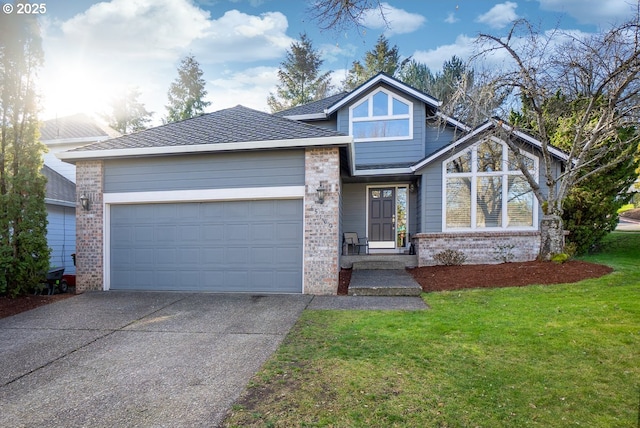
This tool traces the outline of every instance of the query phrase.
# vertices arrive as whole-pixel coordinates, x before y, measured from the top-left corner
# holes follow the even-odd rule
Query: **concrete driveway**
[[[277,348],[313,296],[281,295],[259,296],[231,294],[204,294],[100,292],[87,293],[8,318],[0,319],[0,427],[114,427],[118,426],[141,427],[213,427],[220,423],[226,411],[241,392],[251,377]]]

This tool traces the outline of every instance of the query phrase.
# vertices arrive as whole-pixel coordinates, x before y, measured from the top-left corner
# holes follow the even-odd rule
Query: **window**
[[[355,141],[377,141],[386,140],[409,139],[413,138],[412,111],[412,103],[384,89],[380,89],[350,108],[350,132]]]
[[[446,160],[443,165],[444,176],[444,229],[449,230],[475,230],[516,228],[523,229],[532,229],[536,228],[537,206],[533,192],[518,166],[517,158],[508,148],[506,144],[498,140],[485,140]],[[538,158],[523,152],[524,163],[533,176],[537,176]]]

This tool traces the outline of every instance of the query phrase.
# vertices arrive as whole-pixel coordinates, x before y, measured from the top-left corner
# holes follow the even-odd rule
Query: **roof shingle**
[[[238,106],[206,114],[178,122],[171,123],[116,138],[95,143],[72,150],[75,152],[82,151],[108,150],[196,145],[282,140],[344,136],[345,134],[276,116],[239,105]]]
[[[110,136],[89,117],[83,114],[78,114],[70,116],[43,121],[40,127],[41,141],[57,140],[64,139],[78,139],[82,138],[93,139],[97,137],[106,138]]]

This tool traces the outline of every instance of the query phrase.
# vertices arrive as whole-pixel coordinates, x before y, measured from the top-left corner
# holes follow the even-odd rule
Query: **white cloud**
[[[361,21],[362,25],[372,29],[377,29],[384,30],[385,35],[388,36],[395,34],[404,34],[413,32],[420,28],[427,20],[423,15],[408,12],[402,9],[398,9],[385,2],[381,2],[379,8],[373,8],[366,11]]]
[[[281,12],[269,12],[258,16],[231,10],[212,20],[210,13],[200,9],[190,0],[112,0],[94,5],[64,22],[49,21],[43,34],[46,59],[40,84],[43,89],[45,115],[68,114],[79,112],[107,112],[111,95],[128,86],[140,87],[142,101],[148,109],[156,112],[156,121],[165,114],[166,92],[170,84],[176,77],[180,59],[189,54],[194,54],[203,71],[209,93],[207,98],[213,101],[210,109],[222,108],[217,102],[236,94],[235,101],[224,102],[226,106],[242,103],[250,107],[266,107],[266,95],[277,80],[274,73],[265,85],[265,72],[258,73],[255,67],[233,77],[243,83],[242,76],[250,76],[246,83],[248,90],[231,85],[232,79],[222,78],[226,86],[212,87],[224,73],[224,68],[245,67],[249,64],[281,59],[293,40],[286,33],[288,26],[287,18]]]
[[[629,0],[538,0],[542,10],[565,13],[584,24],[609,25],[623,21],[631,17],[636,6]]]
[[[340,44],[330,44],[326,43],[320,45],[318,49],[320,53],[321,57],[325,62],[325,64],[335,62],[342,58],[346,58],[351,60],[356,56],[357,48],[352,44],[338,45]]]
[[[209,13],[194,6],[187,0],[114,0],[95,4],[83,13],[77,15],[62,24],[63,43],[108,58],[127,56],[139,58],[172,59],[177,51],[185,49],[193,40],[203,36],[205,30],[210,26]]]
[[[475,38],[472,38],[465,35],[459,35],[453,44],[443,45],[431,50],[423,51],[418,50],[413,53],[412,58],[419,62],[426,64],[433,73],[440,71],[444,62],[450,59],[454,55],[465,61],[474,53],[474,44]]]
[[[270,92],[274,92],[276,86],[279,82],[277,75],[278,68],[272,67],[257,67],[244,70],[240,72],[226,72],[223,76],[209,81],[209,96],[212,102],[211,110],[214,111],[235,106],[241,104],[246,107],[252,108],[261,111],[270,112],[267,103],[267,97]]]
[[[193,49],[206,53],[208,63],[226,63],[231,61],[244,62],[253,62],[268,59],[280,58],[294,40],[285,34],[289,25],[286,16],[279,12],[268,12],[258,16],[250,15],[231,9],[218,19],[212,20],[208,29],[202,38],[194,41]]]
[[[515,11],[517,7],[517,3],[508,1],[507,2],[493,6],[488,12],[477,17],[475,22],[483,23],[488,25],[493,28],[500,29],[519,18]]]
[[[447,17],[444,21],[447,23],[451,24],[455,23],[459,21],[458,17],[457,19],[454,12],[450,12]]]

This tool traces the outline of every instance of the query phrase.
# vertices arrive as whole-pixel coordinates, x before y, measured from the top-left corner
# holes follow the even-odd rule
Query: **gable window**
[[[444,173],[443,194],[444,230],[535,229],[537,222],[537,203],[532,190],[518,166],[516,157],[503,141],[491,139],[476,144],[454,157],[447,159],[443,164]],[[525,157],[525,164],[533,176],[537,176],[538,166],[538,159],[532,155],[522,152]]]
[[[405,99],[391,92],[381,88],[350,108],[350,134],[354,137],[354,141],[377,141],[411,139],[413,135],[412,103]]]

